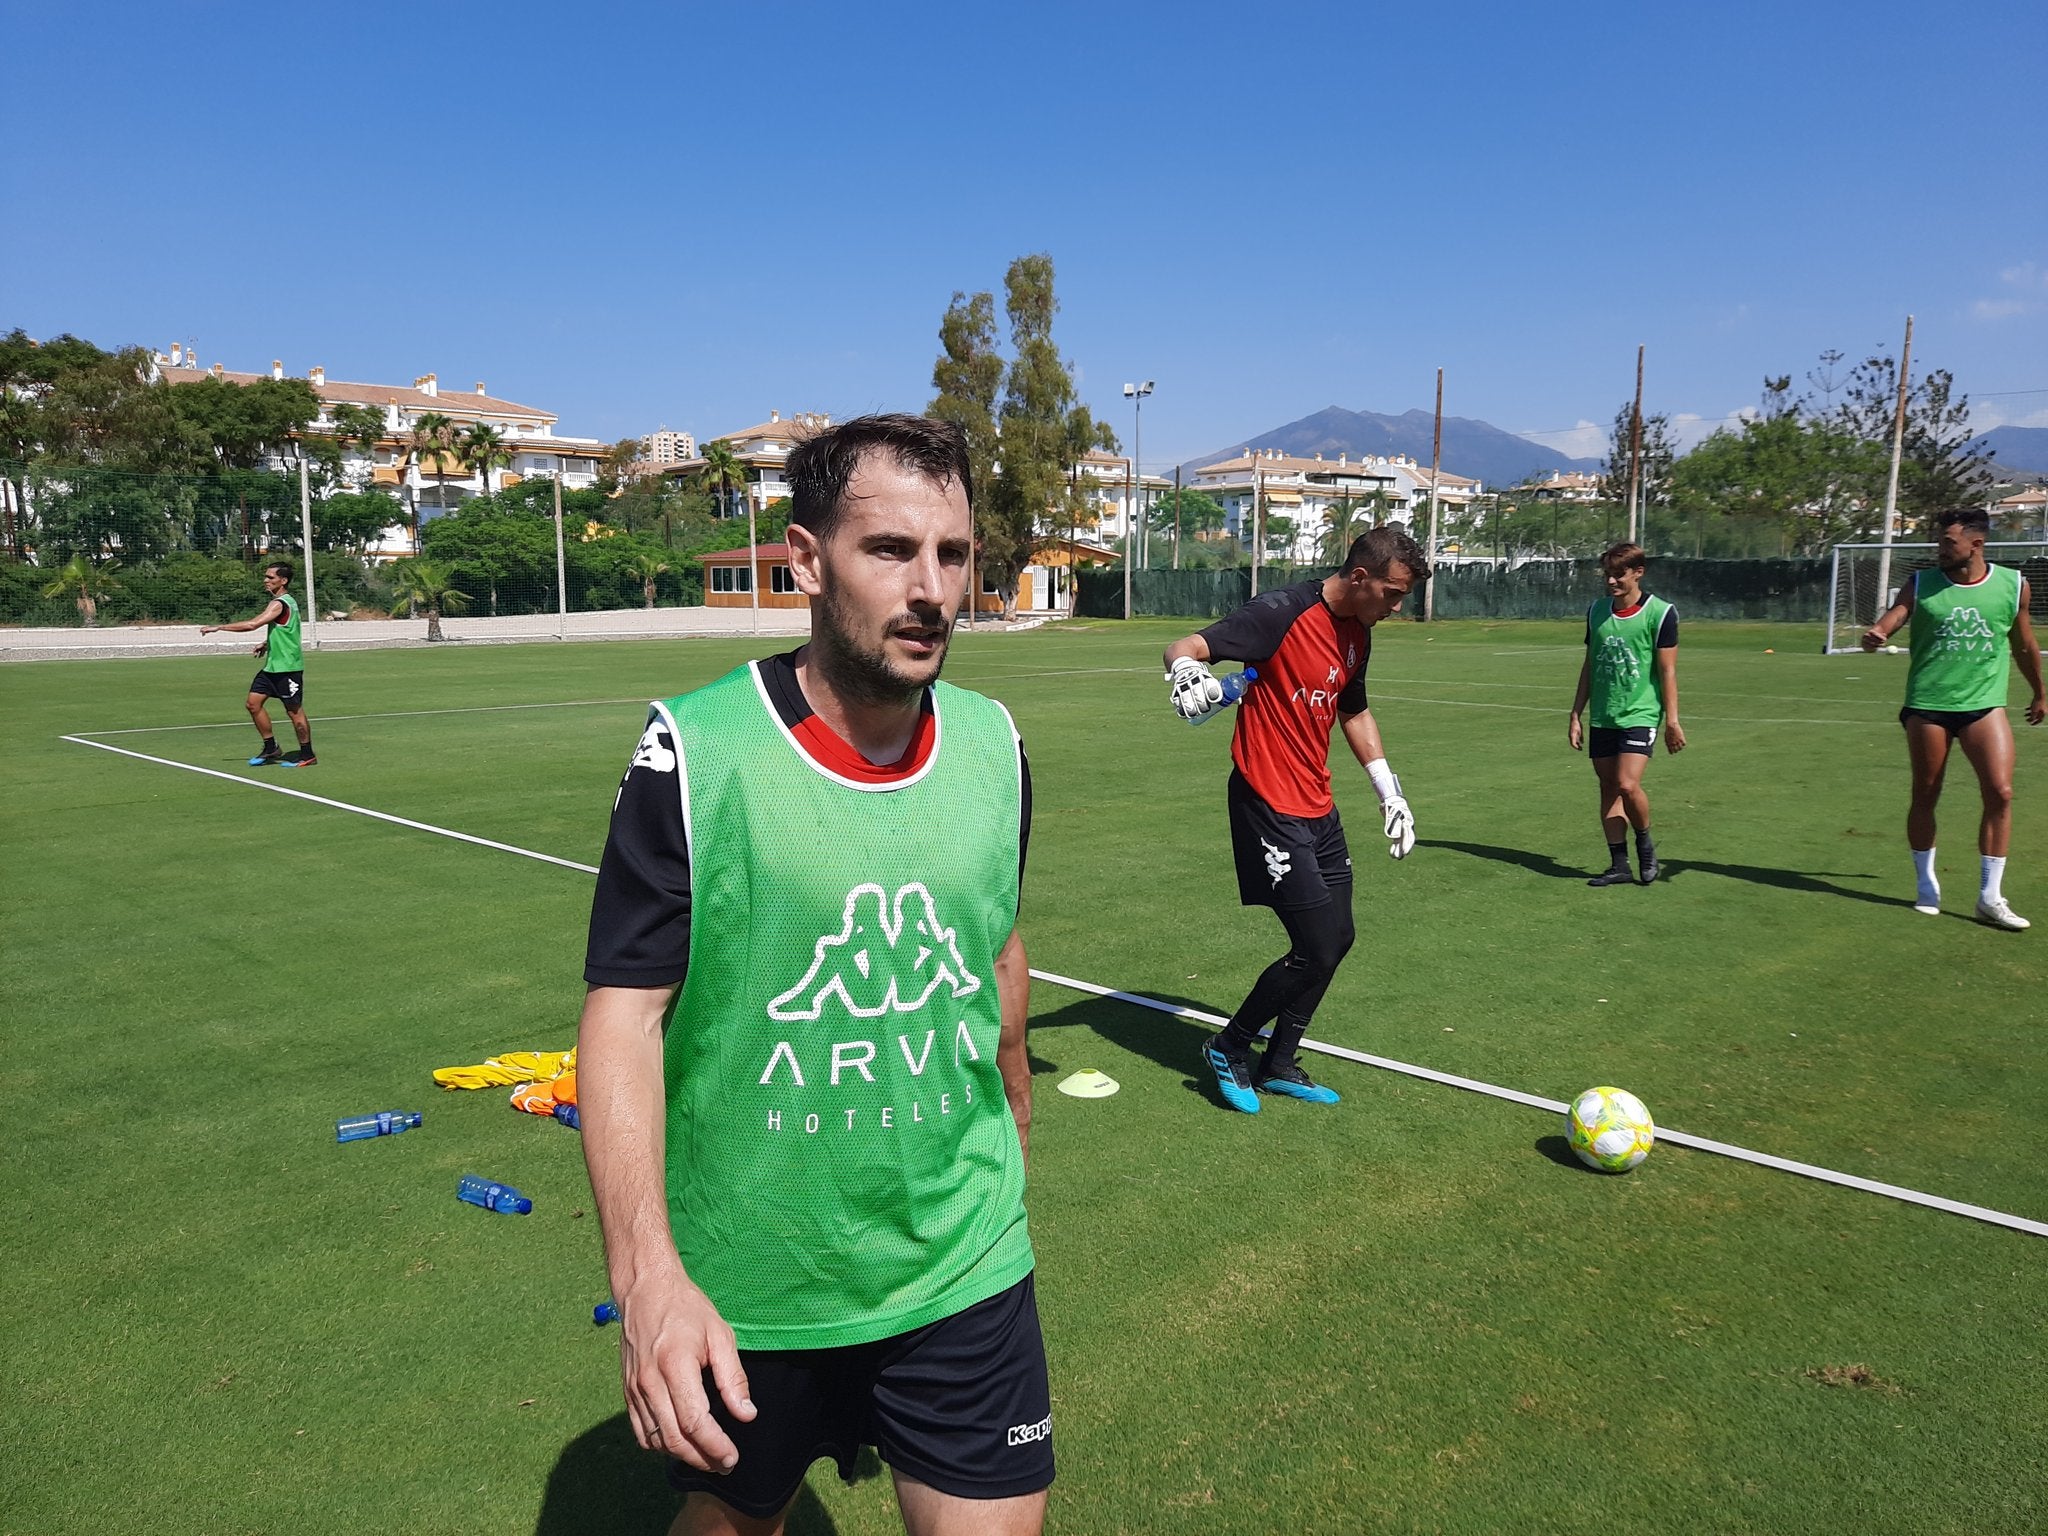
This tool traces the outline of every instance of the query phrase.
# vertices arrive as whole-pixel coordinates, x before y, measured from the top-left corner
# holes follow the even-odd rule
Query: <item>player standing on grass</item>
[[[829,1454],[848,1476],[861,1445],[875,1445],[891,1467],[905,1528],[915,1536],[1027,1536],[1040,1530],[1053,1469],[1050,1399],[1023,1196],[1031,1088],[1025,1041],[1028,965],[1016,924],[1031,792],[1019,737],[999,703],[937,681],[970,567],[972,474],[961,430],[926,418],[874,415],[811,436],[791,453],[790,569],[811,602],[811,642],[656,706],[619,789],[593,905],[578,1060],[581,1127],[623,1330],[621,1362],[629,1418],[641,1444],[669,1455],[671,1481],[687,1495],[675,1532],[778,1533],[813,1460]]]
[[[214,632],[241,633],[267,628],[266,638],[251,653],[265,659],[246,695],[245,705],[263,743],[258,755],[249,759],[250,766],[284,765],[293,768],[316,764],[309,721],[305,713],[300,611],[288,589],[294,570],[289,562],[277,561],[264,566],[263,585],[269,599],[262,613],[247,621],[200,627],[201,637]],[[283,706],[293,726],[299,745],[295,752],[281,755],[275,741],[266,700],[276,698]]]
[[[1238,709],[1226,796],[1241,903],[1273,907],[1291,943],[1287,953],[1267,967],[1226,1027],[1203,1046],[1225,1103],[1246,1113],[1258,1112],[1260,1090],[1315,1103],[1338,1103],[1336,1092],[1311,1080],[1296,1056],[1314,1011],[1354,939],[1352,863],[1331,793],[1328,760],[1331,728],[1337,724],[1380,798],[1391,856],[1404,858],[1414,845],[1412,815],[1387,760],[1364,686],[1373,625],[1397,611],[1403,599],[1429,572],[1422,548],[1402,529],[1382,526],[1355,540],[1340,571],[1264,594],[1206,629],[1170,645],[1164,655],[1172,706],[1185,720],[1200,721],[1221,706],[1222,688],[1206,663],[1225,659],[1254,664],[1258,674]],[[1268,1023],[1272,1036],[1254,1072],[1249,1047]]]
[[[1600,558],[1609,595],[1589,606],[1586,627],[1586,652],[1568,722],[1568,744],[1574,752],[1584,747],[1597,773],[1601,821],[1611,860],[1607,871],[1586,881],[1592,887],[1631,882],[1626,836],[1633,826],[1642,885],[1652,884],[1660,873],[1651,828],[1650,802],[1640,783],[1662,723],[1667,753],[1683,751],[1687,740],[1680,724],[1676,666],[1678,615],[1674,606],[1641,590],[1647,557],[1639,545],[1624,542],[1609,548]],[[1590,703],[1590,733],[1581,725]]]
[[[1943,512],[1937,519],[1936,569],[1916,571],[1888,610],[1860,637],[1863,650],[1874,651],[1910,622],[1910,664],[1900,721],[1905,729],[1912,775],[1907,834],[1916,870],[1916,912],[1939,915],[1940,891],[1935,869],[1936,810],[1951,745],[1958,743],[1978,778],[1983,806],[1979,837],[1981,876],[1976,915],[1991,926],[2017,931],[2031,926],[2002,896],[2002,880],[2010,841],[2015,745],[2006,709],[2009,653],[2033,690],[2025,719],[2039,725],[2047,711],[2040,651],[2030,622],[2030,586],[2016,569],[1989,564],[1982,553],[1990,524],[1986,512],[1975,508]]]

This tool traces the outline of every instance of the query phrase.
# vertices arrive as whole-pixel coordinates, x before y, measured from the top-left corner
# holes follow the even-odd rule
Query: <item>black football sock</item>
[[[1290,1008],[1281,1013],[1275,1024],[1261,1061],[1261,1074],[1268,1074],[1297,1063],[1299,1046],[1310,1020]]]
[[[1656,858],[1654,842],[1648,829],[1638,829],[1635,833],[1635,839],[1638,861],[1643,864],[1654,863]]]
[[[262,739],[261,754],[265,756],[274,756],[278,754],[278,748],[273,736],[266,735]]]
[[[1625,840],[1621,842],[1612,842],[1608,844],[1610,855],[1610,870],[1628,870],[1627,845]]]

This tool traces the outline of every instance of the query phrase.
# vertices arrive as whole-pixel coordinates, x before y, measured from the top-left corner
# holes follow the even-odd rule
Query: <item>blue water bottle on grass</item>
[[[417,1112],[379,1112],[375,1114],[344,1119],[336,1123],[336,1142],[345,1142],[399,1133],[421,1126],[423,1116]]]
[[[514,1188],[479,1176],[470,1175],[462,1177],[457,1192],[460,1200],[488,1210],[525,1215],[531,1213],[532,1201]]]

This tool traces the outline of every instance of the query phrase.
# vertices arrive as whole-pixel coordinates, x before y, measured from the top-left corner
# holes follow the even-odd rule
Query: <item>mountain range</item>
[[[1181,467],[1185,472],[1238,454],[1247,447],[1277,449],[1297,456],[1408,456],[1425,467],[1432,461],[1433,413],[1413,409],[1397,416],[1331,407],[1191,461]],[[1489,488],[1512,485],[1532,475],[1548,475],[1552,470],[1598,473],[1601,460],[1572,458],[1479,420],[1446,416],[1443,425],[1442,468],[1447,472],[1480,479]]]
[[[2048,427],[2026,427],[2006,425],[1994,428],[1975,439],[1973,446],[1997,453],[1992,467],[1995,474],[2013,474],[2048,475]]]

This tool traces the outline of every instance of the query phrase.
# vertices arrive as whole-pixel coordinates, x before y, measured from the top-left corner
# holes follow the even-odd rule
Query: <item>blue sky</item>
[[[1709,421],[1753,404],[1764,373],[1803,372],[1822,348],[1895,350],[1906,312],[1916,314],[1915,362],[1953,369],[1984,424],[2048,418],[2048,5],[1407,6],[525,5],[23,4],[0,0],[10,99],[0,171],[0,326],[160,346],[196,337],[203,362],[400,383],[422,374],[559,411],[562,431],[612,438],[668,425],[708,436],[784,411],[922,407],[941,313],[954,289],[999,289],[1010,258],[1042,249],[1058,264],[1060,341],[1091,403],[1129,437],[1123,381],[1154,378],[1143,443],[1148,466],[1216,449],[1331,404],[1390,412],[1429,405],[1435,367],[1447,369],[1446,409],[1586,452],[1632,386],[1635,345],[1649,347],[1648,407]]]

